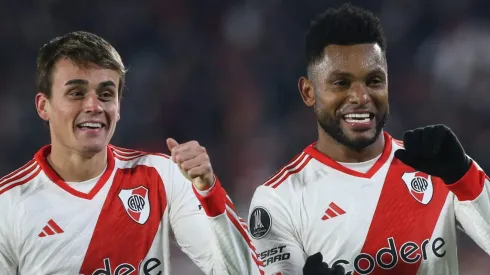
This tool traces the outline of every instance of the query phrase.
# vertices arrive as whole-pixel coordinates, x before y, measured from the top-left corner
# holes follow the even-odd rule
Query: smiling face
[[[117,71],[103,68],[90,63],[83,67],[74,63],[65,57],[55,63],[52,75],[52,81],[51,94],[49,98],[43,93],[38,93],[36,97],[36,105],[38,113],[42,119],[49,122],[51,137],[51,143],[53,147],[63,147],[78,152],[83,155],[92,155],[105,150],[114,133],[118,121],[120,117],[120,108],[118,95],[120,76]]]
[[[311,64],[309,70],[309,78],[300,80],[300,91],[306,105],[314,107],[318,123],[323,131],[339,143],[353,150],[359,151],[374,143],[379,136],[386,122],[389,108],[387,82],[387,68],[384,54],[377,44],[357,44],[355,45],[330,45],[325,48],[323,58],[315,64]]]

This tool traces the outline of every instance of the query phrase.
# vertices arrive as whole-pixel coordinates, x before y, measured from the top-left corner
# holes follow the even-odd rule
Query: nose
[[[84,111],[84,112],[89,113],[102,113],[103,111],[101,104],[96,93],[94,92],[89,92],[84,99],[83,105]]]
[[[368,104],[371,100],[371,98],[367,86],[362,83],[353,83],[351,86],[349,97],[349,102],[353,104],[364,105]]]

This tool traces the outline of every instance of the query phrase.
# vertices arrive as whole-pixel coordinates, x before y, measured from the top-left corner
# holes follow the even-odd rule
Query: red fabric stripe
[[[407,166],[397,159],[394,159],[386,177],[374,215],[363,247],[361,253],[365,253],[371,255],[376,262],[376,255],[379,250],[383,248],[388,248],[389,243],[388,239],[393,238],[398,254],[397,262],[395,266],[390,269],[383,269],[376,264],[371,274],[379,275],[384,274],[411,275],[416,274],[421,262],[421,259],[412,264],[401,261],[399,251],[402,245],[408,242],[415,242],[420,248],[424,241],[431,238],[441,211],[448,195],[448,190],[444,185],[440,179],[431,177],[434,190],[433,197],[429,204],[425,205],[418,202],[410,193],[402,179],[402,175],[406,172],[414,172],[413,169]],[[381,259],[386,263],[390,262],[389,254],[385,254]],[[421,254],[421,248],[411,255]],[[363,264],[368,263],[364,259]]]
[[[234,219],[233,215],[231,215],[229,211],[226,211],[226,213],[228,217],[235,227],[240,233],[241,235],[245,240],[251,250],[255,253],[256,253],[256,248],[251,241],[247,233],[243,227]]]
[[[11,177],[25,169],[34,163],[35,160],[33,159],[26,164],[20,168],[16,170],[1,178],[0,179],[0,185],[2,185],[2,182],[8,178]]]
[[[0,195],[17,186],[19,186],[29,182],[33,179],[40,173],[41,169],[38,167],[37,166],[37,170],[27,178],[24,180],[8,186],[8,187],[5,188],[0,190]]]
[[[326,212],[327,216],[329,216],[329,218],[332,218],[338,216],[334,211],[333,213],[333,210],[329,208]]]
[[[328,205],[336,212],[340,215],[347,213],[333,202]]]
[[[263,266],[263,262],[258,260],[255,254],[251,253],[251,255],[253,259],[257,266],[260,273],[260,275],[264,275],[266,273],[260,268]]]
[[[61,188],[67,192],[77,197],[85,199],[90,200],[94,197],[109,179],[114,169],[115,165],[115,161],[113,153],[109,146],[107,148],[107,167],[105,171],[101,177],[96,184],[89,193],[84,193],[77,190],[72,187],[65,182],[51,167],[46,160],[46,158],[49,154],[52,148],[48,145],[40,149],[35,155],[35,159],[47,176],[47,177]]]
[[[37,165],[33,165],[33,166],[26,170],[22,171],[22,172],[15,175],[12,176],[14,177],[7,178],[3,181],[0,181],[0,188],[14,181],[16,181],[24,177],[33,171],[39,166]]]
[[[301,162],[306,156],[306,154],[301,154],[303,153],[299,154],[291,161],[285,166],[276,174],[270,179],[265,182],[264,185],[267,186],[271,185],[272,184],[286,172],[286,174],[288,170],[293,168]]]
[[[309,162],[312,158],[311,156],[308,156],[301,166],[292,171],[288,171],[282,179],[274,184],[272,187],[272,188],[276,188],[287,179],[290,175],[300,172]]]
[[[119,160],[124,161],[131,161],[137,159],[141,157],[146,156],[146,154],[140,154],[133,157],[123,157],[119,156],[116,154],[115,153],[114,157]]]
[[[140,152],[142,152],[137,150],[124,148],[112,145],[110,145],[110,147],[116,150],[124,153],[129,153]]]
[[[130,157],[125,157],[121,156],[116,153],[114,156],[116,159],[123,161],[130,161],[140,158],[144,156],[146,156],[146,154],[140,154]]]
[[[46,233],[48,235],[54,235],[55,233],[50,227],[46,225],[43,229]]]
[[[256,253],[256,249],[253,245],[248,235],[245,230],[244,230],[233,216],[233,215],[228,212],[230,211],[226,211],[227,216],[228,218],[233,224],[240,234],[245,240],[248,245],[253,252]]]
[[[45,237],[47,235],[43,232],[42,232],[37,236],[41,237]]]
[[[57,233],[62,233],[64,232],[51,218],[48,222],[48,225]]]
[[[123,157],[116,154],[114,156],[115,158],[120,160],[123,161],[131,161],[138,158],[145,156],[151,155],[163,157],[167,159],[171,158],[163,154],[159,154],[141,153],[132,157]]]
[[[104,267],[104,259],[109,258],[112,269],[124,263],[129,264],[137,269],[141,261],[147,256],[156,235],[167,204],[166,196],[163,182],[155,168],[146,166],[139,166],[129,169],[119,169],[115,174],[113,183],[109,191],[101,211],[83,262],[79,274],[92,274],[98,269]],[[123,189],[128,190],[134,189],[141,186],[148,188],[148,198],[150,209],[150,213],[148,219],[143,225],[136,222],[130,217],[118,195]],[[137,270],[134,274],[140,274]]]
[[[112,145],[110,145],[111,148],[116,151],[117,150],[116,154],[117,153],[122,156],[129,156],[132,154],[134,155],[135,153],[143,155],[151,155],[160,156],[168,159],[170,158],[168,155],[160,153],[153,153],[145,152],[137,150],[123,148]]]
[[[116,149],[113,148],[113,152],[118,155],[122,157],[133,157],[133,156],[142,154],[144,153],[136,151],[130,152],[126,152],[120,151]]]
[[[197,191],[193,184],[192,186],[194,193],[200,202],[206,214],[210,217],[215,217],[224,213],[226,206],[226,200],[227,200],[225,191],[222,187],[220,181],[216,178],[215,184],[213,187],[205,197],[200,195]]]
[[[228,195],[226,198],[226,205],[230,207],[232,209],[233,209],[234,212],[237,212],[235,207],[231,200],[228,198]]]
[[[453,184],[446,185],[449,190],[455,194],[459,201],[471,201],[476,199],[483,191],[486,179],[488,179],[484,172],[479,169],[473,162],[469,169],[467,172],[460,180]]]
[[[346,174],[358,177],[366,178],[370,178],[386,163],[389,158],[391,154],[392,148],[392,138],[388,133],[384,132],[383,135],[385,140],[385,144],[383,152],[379,159],[376,162],[366,173],[362,173],[348,168],[340,164],[322,153],[315,148],[316,143],[313,144],[304,149],[304,153],[305,152],[313,157],[317,160],[326,165],[330,167]]]
[[[402,147],[404,147],[403,141],[396,139],[393,138],[392,140],[398,145]]]

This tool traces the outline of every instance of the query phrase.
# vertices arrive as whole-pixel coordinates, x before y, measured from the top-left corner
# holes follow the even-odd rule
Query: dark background
[[[56,0],[31,1],[25,0],[0,0],[0,174],[5,174],[19,167],[32,158],[34,152],[49,141],[48,133],[35,112],[34,97],[36,90],[34,84],[35,58],[37,49],[53,37],[75,30],[86,30],[103,36],[117,48],[130,70],[127,77],[127,87],[122,104],[122,116],[113,143],[119,146],[167,153],[165,138],[173,137],[180,141],[195,139],[206,146],[211,155],[215,171],[236,203],[241,215],[246,218],[250,199],[256,187],[293,156],[316,139],[316,125],[311,111],[304,106],[297,91],[297,78],[304,73],[302,38],[312,16],[330,6],[336,6],[344,1],[277,0],[222,1],[176,0],[92,0],[78,1]],[[351,2],[373,10],[381,17],[388,41],[389,76],[391,112],[387,130],[398,139],[406,129],[437,123],[445,123],[455,131],[469,154],[486,170],[490,171],[489,121],[490,53],[490,3],[483,0],[366,0]],[[459,245],[461,260],[461,274],[489,274],[489,258],[465,236],[461,234]],[[174,274],[200,274],[176,248],[172,260]]]

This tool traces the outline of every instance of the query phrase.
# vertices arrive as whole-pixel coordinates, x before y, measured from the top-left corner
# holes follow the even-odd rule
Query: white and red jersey
[[[366,167],[369,162],[349,165],[343,165],[327,157],[311,145],[265,183],[256,190],[251,205],[249,216],[249,229],[260,260],[264,263],[265,274],[301,274],[307,257],[321,251],[324,261],[330,265],[342,264],[348,274],[447,275],[458,275],[458,265],[456,241],[456,228],[458,222],[468,235],[485,251],[490,254],[490,185],[487,177],[475,162],[461,180],[451,185],[446,185],[439,179],[414,170],[394,157],[394,152],[403,145],[384,132],[385,148],[381,155]]]
[[[51,147],[46,146],[35,155],[34,159],[21,168],[0,180],[0,275],[62,275],[74,274],[97,275],[170,274],[169,236],[171,229],[180,247],[199,267],[205,274],[260,274],[255,253],[252,249],[244,221],[237,216],[233,205],[218,181],[203,197],[181,173],[178,167],[166,156],[108,146],[108,164],[104,173],[94,181],[66,184],[46,162]]]

